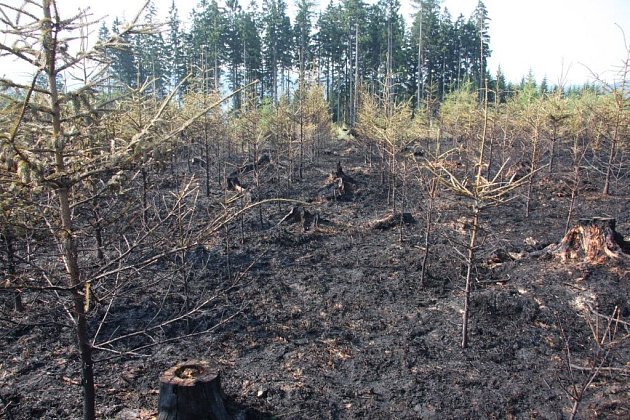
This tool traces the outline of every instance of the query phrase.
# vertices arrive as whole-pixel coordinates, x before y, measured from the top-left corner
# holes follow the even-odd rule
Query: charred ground
[[[245,212],[212,240],[178,258],[164,258],[142,271],[112,308],[99,307],[98,320],[108,310],[108,321],[91,325],[103,335],[140,330],[162,318],[185,315],[185,294],[177,292],[178,284],[159,276],[166,266],[187,266],[188,286],[194,293],[210,293],[212,299],[197,316],[169,323],[148,335],[135,335],[117,342],[112,352],[99,352],[96,368],[98,408],[101,418],[149,418],[156,415],[160,373],[184,359],[203,359],[219,364],[225,393],[233,410],[247,410],[252,417],[304,418],[561,418],[569,416],[575,400],[568,396],[587,381],[601,361],[593,335],[603,333],[616,307],[619,320],[607,337],[617,340],[579,403],[579,418],[627,418],[630,414],[630,264],[624,259],[596,265],[532,257],[531,253],[563,238],[570,196],[569,173],[538,174],[531,217],[525,218],[521,193],[504,206],[489,209],[482,217],[482,239],[477,259],[472,304],[469,348],[460,349],[464,261],[455,249],[463,250],[470,222],[467,202],[445,190],[439,190],[425,284],[419,284],[425,228],[426,194],[414,168],[396,186],[404,198],[396,211],[410,213],[401,223],[378,227],[373,223],[393,214],[378,165],[366,163],[363,146],[344,140],[328,148],[304,170],[304,177],[287,184],[282,159],[275,155],[258,173],[242,171],[238,183],[251,194],[242,201],[288,197],[301,202],[272,202]],[[78,418],[81,410],[80,373],[72,329],[50,320],[50,296],[33,294],[26,300],[26,314],[1,320],[0,410],[7,419]],[[612,196],[600,195],[598,173],[590,172],[582,181],[574,221],[581,217],[608,216],[617,219],[617,232],[630,236],[630,189],[626,178],[619,181]],[[304,229],[304,217],[280,222],[296,205],[316,219]],[[332,180],[339,162],[347,178],[343,194],[337,194]],[[161,178],[166,190],[180,182],[177,171]],[[218,195],[225,194],[218,183],[212,188]],[[53,313],[63,318],[61,306]],[[211,333],[195,334],[213,326]]]

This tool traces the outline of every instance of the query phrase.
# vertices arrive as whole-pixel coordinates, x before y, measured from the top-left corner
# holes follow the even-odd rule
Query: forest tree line
[[[414,15],[410,24],[402,17],[400,0],[383,0],[370,4],[362,0],[348,0],[332,1],[320,10],[313,1],[295,0],[295,17],[291,19],[287,2],[283,0],[264,0],[260,8],[253,0],[247,7],[236,0],[201,0],[191,13],[188,25],[184,25],[175,2],[169,8],[167,23],[156,33],[123,34],[124,46],[111,50],[112,78],[121,86],[137,87],[149,79],[156,95],[163,96],[190,73],[196,78],[204,80],[204,88],[231,91],[258,79],[257,95],[277,103],[279,96],[295,90],[299,76],[307,74],[325,87],[325,94],[335,120],[356,121],[359,87],[366,87],[372,92],[379,93],[389,84],[396,100],[412,99],[415,106],[442,100],[447,93],[456,89],[467,80],[478,88],[486,78],[492,80],[492,86],[507,91],[509,87],[500,71],[495,75],[488,74],[486,64],[491,52],[488,32],[489,16],[484,4],[481,0],[470,17],[459,16],[454,20],[446,8],[442,9],[439,0],[413,0]],[[103,22],[98,37],[104,39],[121,32],[121,22],[117,17],[110,26]],[[144,17],[146,24],[158,24],[158,11],[151,1]],[[238,94],[232,103],[235,108],[241,108],[241,99]]]

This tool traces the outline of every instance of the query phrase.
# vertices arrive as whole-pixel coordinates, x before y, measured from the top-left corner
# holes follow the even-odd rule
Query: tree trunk
[[[160,379],[159,412],[158,420],[230,420],[231,418],[224,405],[220,381],[220,375],[217,369],[211,367],[207,362],[199,361],[188,361],[177,365],[167,370]]]
[[[532,199],[533,185],[535,173],[537,169],[538,149],[538,143],[539,137],[538,130],[536,127],[533,139],[532,151],[531,158],[531,162],[529,170],[530,174],[527,185],[526,201],[525,210],[525,217],[529,218],[531,210],[531,203]]]
[[[56,190],[59,201],[59,208],[60,228],[57,234],[65,267],[68,274],[67,285],[72,291],[72,295],[77,339],[82,365],[82,385],[84,394],[83,403],[83,420],[92,420],[96,419],[95,410],[95,394],[92,349],[88,336],[87,309],[85,303],[90,298],[81,291],[82,282],[75,236],[75,231],[72,219],[72,207],[70,203],[71,193],[71,186],[66,178],[65,147],[66,141],[63,135],[60,94],[57,88],[56,79],[59,72],[56,66],[56,56],[59,45],[57,38],[58,31],[59,22],[52,26],[53,18],[51,11],[53,5],[51,0],[43,0],[42,7],[45,19],[42,20],[42,36],[45,55],[45,71],[48,81],[50,92],[49,98],[51,110],[52,128],[51,142],[54,148],[55,166],[55,174],[62,175]]]
[[[461,348],[467,348],[468,344],[468,329],[470,306],[470,296],[472,288],[472,279],[474,264],[477,236],[479,227],[480,211],[478,204],[475,203],[473,211],[473,223],[470,235],[470,241],[468,250],[466,282],[464,296],[464,309],[462,317],[462,337]]]
[[[422,258],[422,263],[420,277],[420,286],[423,287],[425,283],[425,279],[427,270],[426,267],[430,251],[431,238],[434,206],[438,187],[438,178],[433,177],[429,183],[428,194],[428,205],[426,213],[426,221],[424,246],[425,246]]]
[[[58,191],[60,203],[60,213],[62,230],[60,240],[63,252],[63,257],[69,277],[68,284],[72,289],[72,295],[76,325],[77,342],[81,358],[82,385],[84,394],[83,403],[83,420],[95,420],[95,396],[94,373],[92,355],[92,347],[89,338],[86,302],[89,302],[88,289],[83,290],[78,260],[78,254],[76,245],[73,235],[73,226],[71,216],[71,209],[69,201],[69,190],[65,186]]]
[[[16,269],[15,252],[13,244],[14,240],[12,229],[10,226],[6,225],[2,234],[4,236],[6,248],[7,258],[7,265],[8,281],[14,281],[16,273]],[[13,293],[14,293],[14,302],[13,309],[21,313],[24,309],[20,290],[16,289]]]

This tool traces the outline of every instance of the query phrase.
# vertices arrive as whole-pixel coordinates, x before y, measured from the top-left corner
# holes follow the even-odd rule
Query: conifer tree
[[[4,82],[20,93],[11,105],[14,120],[12,132],[1,139],[0,154],[9,155],[18,168],[12,177],[3,179],[2,190],[12,188],[11,184],[21,184],[34,191],[33,200],[41,194],[49,196],[50,204],[33,203],[35,216],[43,223],[44,218],[58,250],[61,264],[51,264],[52,275],[48,277],[50,287],[64,288],[69,298],[63,304],[74,328],[81,365],[81,383],[83,390],[83,419],[90,420],[96,418],[93,350],[88,322],[92,281],[85,268],[79,238],[86,234],[78,223],[78,206],[88,201],[83,194],[89,194],[88,184],[99,180],[100,176],[130,157],[129,149],[119,155],[112,150],[101,154],[95,150],[107,150],[97,137],[90,137],[89,133],[103,132],[98,120],[105,110],[105,104],[96,102],[94,93],[103,80],[104,74],[102,52],[118,45],[121,39],[134,25],[128,26],[109,40],[99,42],[93,50],[82,50],[73,54],[67,43],[81,29],[85,31],[84,14],[65,20],[59,15],[56,0],[42,0],[41,5],[31,1],[17,11],[0,3],[0,13],[7,18],[14,33],[27,48],[23,49],[0,44],[2,50],[36,68],[32,83],[25,85],[8,80]],[[93,66],[90,80],[85,80],[85,84],[68,92],[59,89],[58,78],[66,72],[73,72],[88,62]],[[40,75],[44,76],[44,86],[37,88],[36,83]],[[6,36],[9,25],[2,32]],[[133,141],[128,146],[133,149]]]
[[[242,78],[241,71],[241,67],[243,63],[243,36],[241,29],[240,21],[242,12],[241,8],[237,0],[226,0],[226,9],[224,37],[224,44],[226,48],[226,60],[229,70],[228,77],[230,90],[234,91],[239,87]],[[239,109],[241,105],[240,95],[233,96],[233,109]]]
[[[150,92],[159,98],[164,97],[168,83],[167,64],[164,58],[167,54],[165,42],[160,30],[153,30],[147,33],[142,33],[135,36],[138,61],[138,78],[140,84],[149,83]],[[153,1],[150,1],[145,16],[145,23],[146,27],[157,29],[158,21],[157,17],[158,11]]]
[[[224,48],[225,15],[223,9],[220,8],[216,0],[200,0],[198,8],[193,11],[192,17],[191,40],[190,44],[189,65],[192,73],[199,78],[203,79],[206,87],[217,90],[220,88],[221,73],[222,73],[221,67],[225,59]]]
[[[489,28],[489,18],[487,10],[482,0],[479,0],[478,4],[475,9],[471,18],[475,23],[477,34],[475,38],[479,41],[478,53],[479,53],[475,71],[476,70],[479,92],[479,98],[480,104],[483,100],[482,87],[486,78],[487,60],[491,53],[489,46],[490,37],[488,32]]]
[[[264,30],[263,45],[264,67],[264,77],[267,93],[268,91],[274,103],[278,102],[279,93],[282,86],[284,71],[289,69],[291,65],[291,25],[288,16],[286,15],[287,9],[286,3],[282,0],[265,0],[263,3],[263,16]]]
[[[119,37],[117,44],[108,50],[112,63],[112,72],[120,85],[131,87],[136,87],[136,73],[134,59],[134,53],[132,47],[132,35],[121,28],[121,22],[117,16],[112,23],[112,34]]]
[[[343,67],[343,46],[340,41],[343,37],[343,28],[342,24],[343,16],[343,11],[341,5],[335,3],[331,0],[323,13],[319,17],[317,24],[319,30],[317,36],[317,49],[320,62],[318,66],[322,68],[325,76],[326,96],[333,112],[333,115],[336,120],[340,120],[340,83]]]
[[[260,34],[258,18],[255,10],[256,2],[253,0],[248,10],[243,12],[240,16],[239,25],[241,35],[244,72],[243,76],[245,83],[248,84],[255,80],[260,80],[262,76],[262,44]]]
[[[166,56],[168,59],[166,63],[166,71],[169,88],[173,88],[183,80],[186,75],[186,59],[184,45],[184,35],[181,29],[181,24],[177,7],[174,0],[173,1],[169,10],[168,25],[168,36],[166,44]]]
[[[298,10],[296,15],[295,24],[293,30],[293,34],[295,38],[295,43],[297,50],[298,65],[300,73],[304,72],[308,63],[312,62],[314,55],[312,48],[311,39],[312,24],[311,20],[313,12],[312,10],[314,3],[309,0],[298,0],[297,5]]]

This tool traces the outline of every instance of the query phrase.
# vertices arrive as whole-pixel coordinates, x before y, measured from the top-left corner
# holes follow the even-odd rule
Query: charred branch
[[[412,214],[407,212],[399,213],[401,212],[394,212],[382,218],[374,220],[368,223],[368,227],[371,229],[386,230],[398,226],[402,224],[415,224],[416,221]]]

